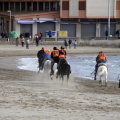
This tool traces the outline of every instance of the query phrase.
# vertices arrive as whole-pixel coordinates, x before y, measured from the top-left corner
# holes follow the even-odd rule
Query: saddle
[[[100,63],[99,62],[98,67],[101,66],[106,66],[107,68],[107,64],[105,63]]]

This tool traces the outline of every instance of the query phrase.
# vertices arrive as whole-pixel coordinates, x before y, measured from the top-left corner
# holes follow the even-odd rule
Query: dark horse
[[[64,79],[64,75],[67,75],[67,82],[68,82],[70,74],[71,74],[71,67],[70,66],[65,59],[63,59],[60,66],[59,65],[58,70],[56,78],[58,78],[59,75],[61,79],[62,77],[62,83]]]

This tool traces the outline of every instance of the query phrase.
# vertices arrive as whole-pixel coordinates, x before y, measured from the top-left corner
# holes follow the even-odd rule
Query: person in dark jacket
[[[37,56],[39,64],[39,67],[41,67],[41,63],[43,62],[44,58],[44,48],[42,46],[42,49],[38,51]]]
[[[58,47],[53,47],[53,51],[51,53],[51,71],[50,75],[53,75],[54,73],[53,67],[56,62],[58,65],[59,59],[59,49],[56,48]]]

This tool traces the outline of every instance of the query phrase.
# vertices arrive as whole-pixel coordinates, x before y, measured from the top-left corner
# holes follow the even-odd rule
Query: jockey
[[[60,54],[61,52],[64,53],[64,54],[66,58],[66,53],[67,55],[66,51],[63,46],[61,46],[61,50],[59,50]]]
[[[96,75],[98,67],[98,64],[101,63],[106,63],[107,59],[106,60],[106,56],[101,50],[96,58],[95,73],[94,81],[95,79],[96,81]]]
[[[37,56],[39,61],[40,64],[41,62],[41,66],[38,66],[42,68],[40,69],[43,69],[45,60],[51,59],[50,58],[50,54],[51,54],[50,50],[48,50],[43,47],[42,48],[39,52],[38,50]]]
[[[54,70],[53,69],[54,63],[57,63],[58,65],[59,59],[59,49],[58,51],[57,47],[53,47],[53,51],[51,53],[51,60],[52,58],[51,63],[51,71],[50,75],[53,75],[54,74]]]
[[[57,67],[59,70],[59,66],[60,68],[63,63],[67,63],[65,54],[62,52],[60,52],[59,59],[58,67]]]

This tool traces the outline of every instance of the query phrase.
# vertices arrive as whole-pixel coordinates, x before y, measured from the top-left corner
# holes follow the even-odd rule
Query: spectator
[[[16,46],[20,45],[19,44],[19,37],[17,37],[16,40]]]
[[[116,34],[119,40],[120,38],[120,30],[119,28],[116,32]]]
[[[105,31],[106,40],[108,40],[108,30]]]
[[[71,48],[72,42],[72,40],[70,39],[68,40],[69,48]]]
[[[67,40],[64,40],[64,45],[67,50],[68,43]]]
[[[30,49],[29,48],[30,41],[29,38],[27,38],[26,43],[26,49]]]
[[[39,44],[39,39],[37,35],[35,38],[36,46],[40,45]]]
[[[22,47],[24,47],[25,39],[22,35],[22,40],[21,38],[22,43],[21,41]]]
[[[41,40],[41,33],[38,33],[38,39]]]
[[[74,49],[76,49],[77,45],[77,41],[75,39],[74,44]]]
[[[52,36],[52,32],[50,30],[48,33],[49,38],[53,37]]]

